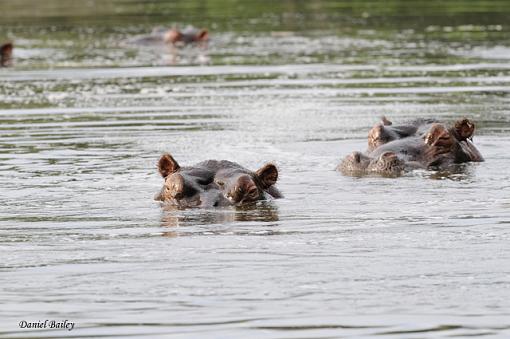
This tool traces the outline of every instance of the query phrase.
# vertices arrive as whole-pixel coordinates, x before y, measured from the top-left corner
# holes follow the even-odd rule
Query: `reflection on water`
[[[464,164],[459,164],[451,165],[448,169],[436,171],[423,171],[424,176],[432,179],[441,180],[447,179],[457,181],[468,181],[476,179],[476,167],[480,165],[477,163],[466,163]]]
[[[429,2],[389,0],[384,2],[318,1],[243,2],[151,1],[89,1],[82,3],[58,0],[40,1],[11,0],[1,1],[0,41],[15,41],[14,68],[0,70],[0,304],[0,338],[119,337],[323,338],[388,336],[394,338],[509,337],[509,213],[510,84],[508,2]],[[399,178],[346,177],[334,170],[344,155],[367,146],[367,132],[383,114],[396,123],[420,117],[436,118],[449,123],[465,115],[477,123],[475,142],[487,161],[453,167],[447,171],[415,171]],[[152,197],[162,185],[155,164],[165,150],[188,164],[210,159],[229,159],[251,169],[273,161],[279,168],[278,186],[286,197],[241,208],[176,209],[153,202]],[[125,43],[157,26],[175,23],[206,27],[212,31],[207,50],[194,45],[176,49],[165,46],[143,46]],[[67,319],[78,324],[72,332],[19,329],[19,320]]]
[[[277,207],[266,201],[262,201],[257,203],[241,207],[229,207],[223,208],[194,210],[187,214],[188,209],[181,209],[175,206],[167,205],[162,206],[165,212],[162,217],[162,226],[170,227],[184,226],[198,224],[221,224],[239,221],[249,221],[272,222],[278,221]]]

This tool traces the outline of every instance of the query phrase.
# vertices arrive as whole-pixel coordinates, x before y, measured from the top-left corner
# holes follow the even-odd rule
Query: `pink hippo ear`
[[[158,162],[158,168],[161,175],[164,178],[173,173],[174,173],[180,169],[180,167],[176,160],[168,153],[164,153]]]
[[[262,183],[263,189],[265,189],[275,184],[278,178],[278,171],[275,165],[270,163],[265,165],[259,169],[255,172],[261,183]]]
[[[196,36],[196,40],[199,41],[207,41],[209,37],[208,30],[206,29],[202,29]]]

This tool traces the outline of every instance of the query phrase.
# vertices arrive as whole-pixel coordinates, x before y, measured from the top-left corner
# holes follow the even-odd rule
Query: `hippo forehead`
[[[368,154],[373,158],[378,158],[385,153],[392,152],[397,154],[402,157],[406,160],[415,160],[422,155],[424,150],[425,144],[422,138],[417,136],[413,136],[402,139],[398,139],[382,145],[378,147]]]
[[[250,180],[254,182],[256,181],[256,177],[254,173],[250,171],[243,168],[237,167],[228,167],[219,170],[216,174],[215,177],[216,180],[220,180],[226,183],[227,182],[236,181],[240,179],[244,181]]]

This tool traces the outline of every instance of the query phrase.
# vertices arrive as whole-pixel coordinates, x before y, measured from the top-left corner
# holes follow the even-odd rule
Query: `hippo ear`
[[[204,41],[208,40],[208,31],[207,29],[203,29],[199,31],[199,32],[196,36],[197,41]]]
[[[263,188],[265,189],[275,184],[278,178],[278,171],[275,165],[270,163],[265,165],[259,169],[255,172],[257,176],[262,184]]]
[[[392,122],[388,119],[387,118],[387,117],[383,115],[381,118],[381,121],[384,126],[388,126],[392,125]]]
[[[441,146],[448,145],[452,144],[451,136],[449,132],[444,125],[438,123],[434,123],[428,132],[424,137],[425,143],[430,146]]]
[[[473,135],[475,130],[475,124],[470,120],[466,118],[464,118],[455,122],[453,129],[454,134],[456,138],[460,141],[464,141],[464,140],[472,138]]]
[[[158,167],[159,171],[163,178],[165,178],[169,175],[179,170],[180,168],[179,164],[177,162],[170,154],[166,153],[162,155],[162,156],[158,162]]]

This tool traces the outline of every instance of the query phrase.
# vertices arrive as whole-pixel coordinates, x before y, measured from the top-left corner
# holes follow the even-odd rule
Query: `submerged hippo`
[[[12,66],[12,64],[13,44],[10,42],[8,42],[0,46],[0,67],[7,67]]]
[[[473,122],[468,119],[460,119],[450,128],[434,120],[417,120],[403,126],[395,126],[384,117],[381,121],[370,130],[368,138],[368,149],[366,154],[355,152],[345,158],[337,168],[342,174],[351,175],[376,174],[380,175],[397,176],[406,171],[419,168],[428,169],[445,169],[454,164],[469,162],[480,162],[484,159],[471,141],[476,127]]]
[[[163,37],[164,42],[173,44],[182,43],[187,44],[197,42],[203,42],[208,41],[209,37],[208,29],[197,29],[191,26],[189,26],[183,30],[180,30],[176,28],[172,28],[165,31]]]
[[[163,188],[153,199],[181,207],[210,207],[235,205],[237,206],[268,198],[278,198],[283,197],[278,189],[274,186],[278,178],[278,171],[275,165],[267,164],[254,172],[247,169],[236,163],[224,160],[209,160],[187,167],[181,167],[170,154],[163,154],[158,163],[158,169],[165,181]]]
[[[395,152],[388,151],[381,154],[375,158],[371,157],[360,152],[354,152],[344,158],[336,169],[346,175],[359,176],[370,174],[380,175],[390,177],[396,177],[407,171],[423,167],[418,162],[407,162],[399,158]]]
[[[193,43],[204,42],[208,41],[209,37],[208,29],[199,29],[189,26],[182,30],[175,28],[156,27],[150,35],[139,37],[132,41],[132,42],[140,44],[155,44],[162,43],[174,45],[181,45]]]

